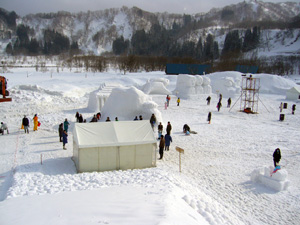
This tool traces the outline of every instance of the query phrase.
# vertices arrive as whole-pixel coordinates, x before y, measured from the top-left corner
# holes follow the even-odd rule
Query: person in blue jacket
[[[66,131],[67,130],[64,130],[63,135],[63,149],[66,150],[65,144],[69,143],[68,142],[68,135]]]
[[[165,137],[165,151],[169,151],[169,147],[171,142],[172,142],[172,137],[168,134],[166,134]]]

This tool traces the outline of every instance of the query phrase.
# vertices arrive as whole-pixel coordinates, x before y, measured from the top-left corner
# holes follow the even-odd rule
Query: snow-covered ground
[[[62,72],[53,74],[36,72],[29,69],[14,69],[5,75],[8,79],[8,86],[14,101],[0,104],[0,120],[8,124],[10,133],[0,137],[0,224],[31,224],[79,224],[214,224],[300,224],[300,180],[299,176],[300,164],[300,114],[297,108],[295,115],[291,114],[291,105],[300,103],[285,100],[285,92],[295,84],[292,80],[266,74],[254,75],[260,78],[261,89],[258,114],[247,114],[239,112],[240,106],[238,87],[241,80],[241,74],[236,72],[225,72],[206,75],[210,79],[213,92],[211,104],[206,106],[207,94],[196,94],[181,99],[180,106],[177,106],[175,92],[177,76],[168,76],[161,72],[137,73],[122,75],[112,71],[105,73],[84,73]],[[172,141],[170,151],[165,151],[163,160],[157,160],[157,167],[139,170],[84,173],[77,174],[72,158],[72,133],[70,132],[66,151],[62,149],[57,130],[59,125],[67,117],[71,124],[70,131],[74,127],[76,111],[80,112],[88,122],[96,112],[90,111],[88,105],[90,93],[98,89],[101,84],[143,87],[150,79],[157,80],[162,78],[168,79],[169,83],[166,88],[172,92],[170,106],[165,110],[165,94],[151,95],[153,101],[158,104],[157,108],[161,113],[164,130],[168,121],[172,124]],[[279,192],[260,183],[251,181],[251,173],[258,168],[273,165],[272,155],[274,150],[279,147],[282,154],[281,167],[288,172],[289,188]],[[26,134],[20,128],[22,119],[25,114],[31,120],[30,133]],[[279,106],[281,102],[288,102],[288,109],[284,109],[285,121],[279,121]],[[37,113],[42,124],[38,131],[33,132],[32,117]],[[187,136],[182,133],[182,128],[185,123],[198,133]],[[179,172],[179,153],[174,149],[177,145],[185,150],[182,156],[182,172]],[[219,113],[216,108],[218,97],[216,93],[223,93],[223,106]],[[212,111],[212,124],[206,122],[208,111]],[[226,107],[228,96],[232,98],[232,109]],[[117,117],[119,112],[113,112]]]

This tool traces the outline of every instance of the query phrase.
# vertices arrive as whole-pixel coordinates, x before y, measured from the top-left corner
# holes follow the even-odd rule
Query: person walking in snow
[[[219,110],[220,112],[220,108],[222,107],[221,101],[219,101],[217,105],[218,112]]]
[[[170,99],[171,99],[169,95],[168,94],[166,98],[167,106],[168,108],[169,106]]]
[[[68,142],[68,135],[66,130],[64,130],[63,133],[63,149],[66,150],[66,147],[65,146]]]
[[[207,101],[207,105],[210,105],[211,97],[212,96],[208,96],[206,100]]]
[[[219,102],[223,101],[222,100],[222,94],[220,94],[219,97]]]
[[[139,120],[143,120],[143,118],[141,114],[139,117]]]
[[[166,132],[169,136],[171,133],[172,127],[169,121],[168,122],[166,129]]]
[[[154,127],[156,123],[156,118],[154,114],[155,113],[153,113],[150,119],[150,123],[153,130],[154,130]]]
[[[79,122],[79,115],[80,117],[79,112],[76,112],[75,118],[76,116],[76,122]]]
[[[281,152],[279,148],[276,148],[273,154],[273,158],[274,166],[275,168],[279,162],[281,158]]]
[[[162,134],[163,128],[163,127],[162,123],[160,121],[160,124],[158,126],[158,138],[159,140]]]
[[[29,135],[29,121],[27,117],[26,116],[25,114],[24,117],[22,120],[22,125],[26,134],[26,131]]]
[[[180,102],[180,98],[178,96],[177,102],[177,106],[179,106]]]
[[[211,122],[211,117],[212,115],[210,111],[208,114],[208,116],[207,120],[210,125]]]
[[[137,115],[134,119],[134,121],[137,121],[138,119]]]
[[[170,144],[172,141],[172,137],[170,135],[166,134],[164,138],[165,138],[165,150],[168,151],[169,151]]]
[[[106,122],[110,122],[111,121],[109,117],[107,117]]]
[[[3,122],[1,122],[1,128],[0,128],[2,131],[2,135],[4,135],[4,131],[6,130],[8,135],[9,133],[9,132],[7,124]]]
[[[59,134],[59,139],[61,143],[63,140],[63,135],[64,131],[63,128],[63,124],[62,122],[59,126],[58,130]]]
[[[162,134],[161,136],[159,146],[159,150],[160,158],[158,159],[162,159],[163,157],[164,150],[165,144],[164,136]]]
[[[67,119],[66,117],[65,120],[63,124],[64,125],[64,129],[67,133],[68,132],[68,128],[70,124]]]
[[[36,131],[37,131],[38,125],[38,117],[36,113],[35,116],[33,118],[34,123],[34,127],[33,130]]]
[[[228,98],[227,103],[228,103],[227,106],[229,109],[231,105],[231,98]]]
[[[293,104],[292,107],[292,114],[295,114],[296,106],[296,104]]]

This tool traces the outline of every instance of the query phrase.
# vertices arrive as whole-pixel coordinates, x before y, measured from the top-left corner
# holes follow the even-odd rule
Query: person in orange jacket
[[[34,125],[34,126],[33,130],[36,131],[38,127],[38,117],[36,113],[33,119]]]

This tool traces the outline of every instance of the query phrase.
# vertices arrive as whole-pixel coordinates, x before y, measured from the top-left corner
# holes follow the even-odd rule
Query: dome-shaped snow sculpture
[[[134,87],[128,88],[117,88],[113,89],[105,104],[102,109],[102,120],[106,120],[107,117],[110,117],[110,119],[117,117],[121,120],[133,120],[137,116],[141,115],[145,119],[150,119],[151,115],[154,113],[158,121],[162,121],[162,117],[160,112],[158,109],[158,105],[153,101],[151,97],[140,90]]]

